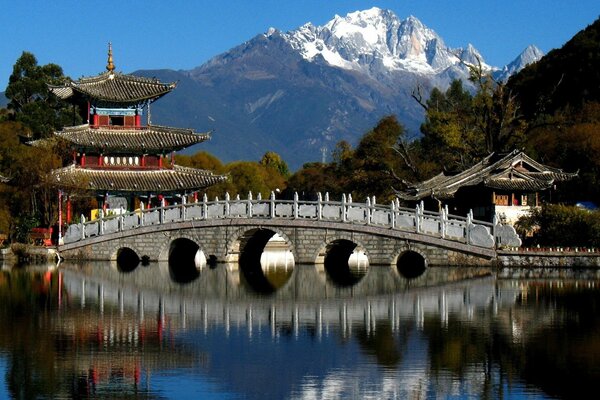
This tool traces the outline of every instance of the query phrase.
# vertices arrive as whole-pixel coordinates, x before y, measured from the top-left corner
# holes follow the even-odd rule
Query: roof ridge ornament
[[[113,74],[115,67],[115,66],[113,63],[112,44],[110,41],[108,44],[108,57],[106,69],[111,74]]]

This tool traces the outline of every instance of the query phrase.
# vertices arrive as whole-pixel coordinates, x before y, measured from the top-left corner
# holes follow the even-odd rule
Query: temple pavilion
[[[150,121],[150,104],[172,91],[177,83],[163,83],[158,80],[115,72],[110,43],[106,71],[97,76],[82,78],[76,81],[70,80],[59,86],[48,86],[51,93],[78,106],[86,123],[78,126],[66,127],[54,135],[65,140],[72,152],[72,164],[63,168],[52,170],[50,178],[53,184],[59,188],[59,197],[64,193],[67,197],[67,222],[70,222],[70,195],[85,193],[96,197],[99,207],[104,209],[121,207],[133,211],[142,200],[149,205],[158,205],[162,199],[171,202],[179,202],[183,196],[197,196],[198,191],[225,180],[225,176],[215,175],[209,171],[174,165],[173,153],[211,138],[208,133],[196,134],[193,130],[154,125]],[[145,111],[147,116],[146,125],[141,122]]]
[[[451,214],[463,215],[472,210],[474,218],[491,222],[494,217],[505,223],[514,223],[521,216],[529,212],[531,208],[540,206],[543,197],[555,188],[556,183],[567,181],[576,177],[578,173],[570,173],[539,163],[521,151],[516,150],[508,154],[502,155],[492,153],[473,166],[455,175],[447,175],[441,173],[428,180],[417,183],[407,183],[407,189],[395,192],[401,200],[411,202],[424,201],[426,208],[436,209],[442,205],[448,205]]]

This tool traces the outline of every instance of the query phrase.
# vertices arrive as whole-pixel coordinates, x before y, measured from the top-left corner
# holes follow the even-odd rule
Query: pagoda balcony
[[[95,129],[101,129],[122,130],[147,130],[150,128],[147,126],[137,126],[131,125],[127,126],[123,125],[114,125],[98,124],[94,125],[90,124],[88,128]]]

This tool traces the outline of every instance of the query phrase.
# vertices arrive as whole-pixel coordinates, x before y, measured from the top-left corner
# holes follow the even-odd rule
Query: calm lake
[[[233,265],[206,266],[185,283],[173,276],[168,265],[152,264],[124,269],[108,262],[33,266],[4,266],[0,271],[0,399],[66,398],[211,399],[573,399],[591,396],[600,380],[600,275],[594,271],[487,270],[483,268],[429,268],[420,276],[408,279],[393,268],[354,265],[350,274],[337,280],[324,268],[307,265],[269,267],[258,277]]]

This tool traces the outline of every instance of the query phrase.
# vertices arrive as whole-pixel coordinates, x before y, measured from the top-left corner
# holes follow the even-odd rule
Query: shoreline
[[[594,249],[532,248],[517,248],[508,250],[498,250],[496,259],[489,260],[491,265],[500,268],[572,268],[600,268],[600,251]],[[21,244],[14,244],[8,247],[0,249],[0,260],[4,261],[25,262],[35,263],[56,261],[61,255],[55,246],[49,247]]]

